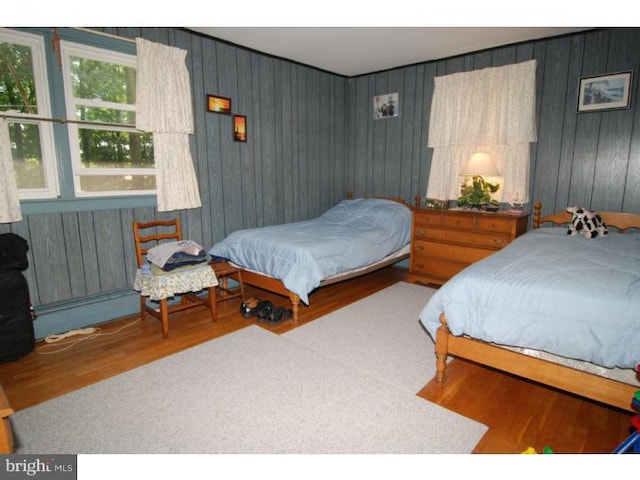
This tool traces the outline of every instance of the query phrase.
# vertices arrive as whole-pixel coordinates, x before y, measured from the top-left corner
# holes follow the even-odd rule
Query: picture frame
[[[631,104],[631,90],[632,70],[609,74],[596,76],[582,77],[579,80],[577,112],[589,112],[622,109],[629,109]]]
[[[231,99],[215,95],[207,94],[207,111],[215,113],[231,115]]]
[[[373,116],[374,120],[396,117],[399,116],[399,92],[390,93],[373,96]]]
[[[246,116],[240,115],[234,115],[232,125],[233,123],[233,137],[234,141],[239,142],[247,142],[247,121]]]

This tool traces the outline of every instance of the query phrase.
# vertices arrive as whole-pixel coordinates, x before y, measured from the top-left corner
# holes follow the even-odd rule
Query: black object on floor
[[[261,302],[257,316],[259,322],[268,322],[272,314],[275,307],[270,301]]]
[[[35,346],[35,337],[32,312],[27,281],[20,271],[10,270],[0,270],[0,362],[14,361],[31,352]]]
[[[27,253],[29,249],[28,242],[19,235],[12,233],[2,233],[0,237],[0,362],[14,361],[31,352],[35,347],[35,336],[33,322],[35,315],[30,299],[28,284],[22,272],[28,268],[28,262]]]
[[[292,310],[288,309],[284,309],[283,307],[279,306],[273,309],[268,319],[268,323],[271,325],[278,325],[284,321],[292,317]]]

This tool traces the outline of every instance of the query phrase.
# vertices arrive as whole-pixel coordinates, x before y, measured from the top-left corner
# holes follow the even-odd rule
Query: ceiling
[[[287,59],[333,73],[350,77],[458,55],[535,39],[562,35],[589,29],[584,27],[191,27],[187,29],[263,53]]]

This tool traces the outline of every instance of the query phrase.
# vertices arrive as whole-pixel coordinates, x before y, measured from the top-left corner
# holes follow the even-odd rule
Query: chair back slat
[[[133,222],[134,239],[136,250],[138,269],[144,264],[144,257],[150,248],[165,240],[177,241],[182,240],[182,233],[180,219],[176,218],[169,220],[142,222]],[[153,243],[153,245],[148,244]]]

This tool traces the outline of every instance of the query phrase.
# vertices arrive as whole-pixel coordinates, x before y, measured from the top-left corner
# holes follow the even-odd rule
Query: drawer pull
[[[503,239],[495,238],[494,240],[494,244],[500,246],[498,245],[502,245],[504,242],[504,240]]]
[[[425,249],[423,245],[417,245],[415,248],[417,249],[415,250],[424,251],[424,249]]]
[[[422,236],[426,234],[426,231],[423,229],[418,229],[418,234]]]

